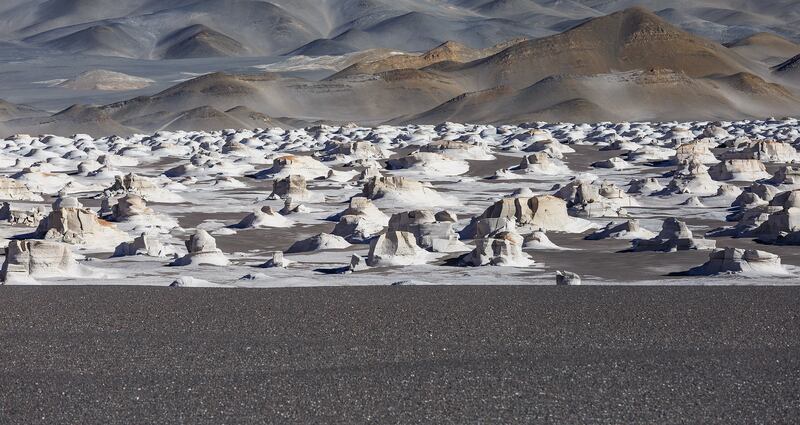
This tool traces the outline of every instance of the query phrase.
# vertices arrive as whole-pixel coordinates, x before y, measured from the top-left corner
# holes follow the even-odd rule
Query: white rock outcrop
[[[465,266],[494,266],[527,267],[534,263],[530,256],[522,251],[524,241],[522,236],[512,231],[503,231],[475,240],[476,248],[469,253],[460,258],[460,263]]]
[[[344,249],[352,246],[343,237],[325,233],[320,233],[309,238],[295,242],[286,251],[286,253],[294,253],[311,252],[323,250]]]
[[[753,181],[768,178],[772,176],[767,172],[765,165],[760,160],[754,159],[727,159],[711,167],[708,171],[709,175],[715,180],[720,181],[726,181],[730,180],[741,181]]]
[[[115,197],[120,197],[129,194],[135,194],[140,196],[150,202],[165,203],[179,203],[185,201],[180,195],[173,193],[153,179],[130,173],[123,176],[117,175],[114,183],[104,191],[106,197],[110,198]]]
[[[294,221],[288,218],[283,216],[268,206],[262,206],[246,216],[238,223],[230,227],[242,229],[259,228],[286,228],[294,226]]]
[[[566,271],[556,271],[556,285],[570,285],[574,286],[581,285],[581,279],[580,275],[572,272]]]
[[[709,260],[702,265],[689,270],[686,274],[693,275],[746,274],[747,275],[770,276],[787,276],[791,275],[787,269],[781,264],[781,260],[779,256],[765,251],[749,249],[729,248],[723,248],[712,251],[709,255]]]
[[[159,257],[163,258],[171,256],[178,253],[172,247],[165,245],[154,236],[143,233],[131,242],[124,242],[117,246],[112,257],[135,256],[140,256]]]
[[[416,244],[416,238],[412,233],[399,231],[389,231],[372,240],[366,262],[370,267],[393,266],[405,266],[419,264],[424,264],[428,258],[428,252],[423,249]]]
[[[216,247],[216,241],[209,233],[199,228],[185,243],[188,253],[181,257],[174,260],[170,265],[175,266],[203,265],[220,266],[227,266],[229,261],[221,250]]]
[[[424,249],[435,252],[451,252],[468,251],[469,249],[459,238],[453,227],[455,222],[447,211],[436,214],[429,210],[413,210],[394,214],[389,222],[389,231],[402,231],[414,234],[417,244]]]
[[[283,178],[273,180],[273,191],[269,198],[272,199],[292,199],[293,201],[308,202],[320,202],[324,201],[324,195],[320,193],[315,193],[307,189],[306,184],[306,179],[301,175],[290,175]]]
[[[594,226],[586,220],[570,217],[567,211],[567,203],[562,199],[549,195],[539,195],[531,197],[504,198],[498,201],[487,209],[479,218],[503,218],[511,220],[519,227],[528,227],[534,229],[542,229],[548,231],[556,231],[580,233]]]
[[[0,271],[0,277],[7,284],[24,284],[37,283],[35,279],[46,278],[98,278],[109,277],[109,274],[78,264],[68,244],[52,241],[30,240],[14,240],[10,242],[6,250],[5,260]]]
[[[71,197],[57,198],[53,205],[53,209],[48,216],[41,220],[34,234],[36,238],[50,240],[83,246],[87,248],[113,249],[120,243],[131,239],[126,233],[118,230],[114,224],[99,218],[93,210],[84,207],[77,199]]]
[[[41,201],[43,200],[42,196],[31,191],[26,184],[4,176],[0,176],[0,200],[25,201]]]
[[[463,174],[469,171],[469,164],[463,160],[452,159],[438,153],[430,152],[415,152],[405,156],[387,161],[388,170],[406,170],[418,172],[430,176],[454,176]]]
[[[435,207],[444,207],[459,204],[455,197],[443,195],[426,185],[418,181],[399,176],[392,176],[390,177],[373,177],[366,181],[361,195],[372,200],[380,200],[390,206]]]
[[[268,178],[277,179],[281,179],[291,175],[302,175],[306,180],[311,180],[327,176],[331,169],[319,161],[310,156],[289,155],[285,155],[274,159],[272,167],[256,174],[255,177],[262,179]]]
[[[632,251],[660,251],[667,252],[687,250],[707,250],[714,249],[716,245],[716,241],[711,239],[704,239],[694,238],[692,232],[685,223],[672,217],[665,220],[658,235],[650,239],[636,239],[632,241]]]
[[[638,220],[634,219],[631,219],[618,224],[612,222],[608,223],[605,227],[585,237],[584,239],[589,240],[616,239],[622,240],[645,239],[650,239],[655,237],[657,234],[646,229],[641,226]]]

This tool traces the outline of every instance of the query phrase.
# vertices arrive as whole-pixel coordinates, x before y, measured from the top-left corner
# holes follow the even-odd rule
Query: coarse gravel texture
[[[0,424],[257,423],[703,423],[791,423],[800,416],[800,289],[789,287],[687,287],[401,286],[397,287],[337,287],[285,289],[207,289],[131,287],[0,287]]]

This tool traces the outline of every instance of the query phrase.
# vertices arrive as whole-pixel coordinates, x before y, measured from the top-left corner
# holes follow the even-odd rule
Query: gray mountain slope
[[[141,52],[145,49],[145,45],[137,35],[138,29],[121,24],[115,23],[107,25],[97,25],[83,29],[67,35],[44,42],[43,45],[69,53],[77,53],[91,55],[133,58],[139,57]],[[28,40],[35,43],[37,38],[48,38],[49,32]]]

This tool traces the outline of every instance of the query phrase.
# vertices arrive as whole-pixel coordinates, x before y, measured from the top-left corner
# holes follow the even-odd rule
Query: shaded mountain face
[[[74,24],[67,32],[57,28],[27,37],[23,43],[51,43],[80,35],[97,41],[101,34],[123,34],[150,47],[133,50],[144,56],[168,59],[148,61],[167,68],[173,63],[188,63],[210,56],[227,58],[278,50],[299,40],[305,47],[267,65],[255,60],[248,65],[185,80],[171,75],[170,85],[157,81],[150,87],[89,106],[76,105],[54,114],[0,117],[3,132],[120,134],[145,133],[166,129],[289,126],[311,123],[438,123],[444,121],[487,123],[521,122],[535,120],[595,122],[604,121],[724,120],[800,114],[800,104],[794,41],[775,34],[756,33],[722,44],[671,24],[659,13],[636,6],[602,16],[598,7],[614,9],[625,2],[559,2],[462,0],[447,2],[398,2],[329,0],[318,4],[321,11],[338,4],[345,8],[322,18],[309,12],[310,3],[275,4],[251,0],[225,2],[239,14],[244,6],[251,16],[236,16],[244,22],[264,22],[264,25],[228,25],[220,2],[183,0],[154,2],[141,0],[136,10],[147,15],[143,22],[169,22],[157,28],[173,30],[138,39],[135,33],[152,27],[109,22],[84,28]],[[511,22],[557,22],[564,32],[535,37],[512,31],[499,33],[483,29]],[[382,45],[384,30],[397,43],[415,47],[402,51],[390,49],[351,50]],[[739,24],[748,16],[732,17],[706,11],[704,16]],[[338,54],[309,58],[310,50],[332,48]],[[106,42],[103,48],[128,52],[128,44]],[[265,35],[257,45],[247,42],[246,32]],[[471,28],[471,44],[459,39],[461,28]],[[68,88],[68,84],[43,81],[55,90]],[[315,78],[297,73],[305,69],[316,70]],[[404,14],[397,4],[418,9]],[[206,23],[192,23],[182,17],[189,16]],[[441,4],[449,4],[448,14],[442,15]],[[492,14],[488,19],[478,19],[480,13]],[[150,76],[134,71],[127,75]],[[505,28],[537,28],[514,25]]]

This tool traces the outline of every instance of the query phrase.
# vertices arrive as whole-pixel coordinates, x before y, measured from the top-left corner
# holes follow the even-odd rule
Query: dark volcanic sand
[[[0,287],[0,423],[297,423],[345,422],[508,423],[790,423],[800,416],[800,289],[788,287],[610,287],[389,287],[226,290],[103,287]]]

